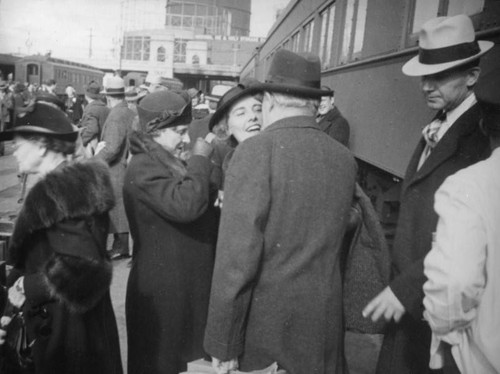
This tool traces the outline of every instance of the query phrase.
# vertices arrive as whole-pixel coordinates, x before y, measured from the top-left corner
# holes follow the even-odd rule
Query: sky
[[[89,62],[89,56],[91,48],[92,59],[98,64],[102,60],[117,58],[120,35],[121,0],[0,0],[0,53],[43,54],[51,52],[52,56],[76,61]],[[252,0],[252,10],[250,36],[265,37],[275,20],[275,15],[277,10],[286,6],[290,0]],[[163,2],[166,0],[147,0],[154,2]]]

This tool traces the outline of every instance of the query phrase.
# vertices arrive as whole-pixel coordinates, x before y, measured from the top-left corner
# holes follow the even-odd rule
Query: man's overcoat
[[[82,130],[81,135],[83,146],[87,146],[87,145],[91,140],[95,139],[99,141],[103,126],[109,114],[109,109],[103,101],[99,100],[93,100],[84,108],[81,123]]]
[[[434,194],[446,178],[460,170],[489,156],[489,141],[479,128],[480,114],[479,105],[475,104],[454,122],[442,138],[421,167],[417,170],[420,157],[425,146],[425,140],[421,138],[408,166],[401,192],[399,219],[392,255],[393,278],[389,286],[405,308],[406,312],[399,324],[390,326],[385,338],[380,355],[377,372],[383,374],[428,373],[430,339],[431,335],[429,326],[423,319],[423,285],[426,279],[423,273],[423,259],[431,249],[432,235],[436,228],[438,217],[434,210]]]
[[[208,189],[212,166],[208,158],[193,155],[185,166],[151,138],[134,132],[131,137],[131,150],[133,155],[126,173],[124,188],[124,199],[134,245],[133,250],[133,262],[127,286],[126,309],[128,340],[128,374],[177,374],[186,370],[186,363],[204,356],[202,344],[208,306],[219,216],[218,209],[213,206],[218,189]]]
[[[336,106],[334,108],[327,112],[319,122],[319,126],[323,131],[342,144],[347,147],[349,146],[350,127],[348,122]]]
[[[113,108],[111,110],[104,124],[101,135],[101,141],[106,142],[106,145],[95,157],[106,161],[109,165],[112,183],[116,201],[116,205],[110,213],[111,224],[110,229],[110,233],[125,233],[129,231],[127,219],[123,203],[123,197],[122,193],[123,187],[123,180],[126,172],[128,153],[128,136],[132,128],[132,123],[136,113],[129,109],[126,102],[122,101]]]
[[[204,347],[210,355],[223,360],[239,357],[241,371],[262,369],[276,362],[290,374],[317,373],[343,373],[342,285],[339,260],[341,244],[347,221],[354,191],[356,168],[355,162],[349,151],[321,131],[313,117],[301,116],[276,121],[258,135],[247,140],[238,146],[228,168],[225,183],[225,193]]]

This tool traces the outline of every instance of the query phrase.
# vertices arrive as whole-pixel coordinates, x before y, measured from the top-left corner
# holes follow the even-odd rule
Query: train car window
[[[367,7],[367,0],[348,0],[347,2],[344,32],[342,43],[340,62],[342,63],[346,63],[355,59],[361,57],[365,31]]]
[[[28,64],[27,67],[28,75],[38,75],[38,65],[34,64]]]
[[[303,51],[306,52],[311,52],[312,50],[313,43],[314,29],[314,21],[310,22],[304,26],[304,31],[303,36],[304,34],[303,47]]]
[[[320,57],[323,69],[325,69],[331,66],[331,54],[332,50],[333,36],[335,13],[335,4],[332,4],[320,13],[321,23],[320,50],[319,51]]]
[[[416,35],[419,31],[422,25],[427,21],[438,16],[454,16],[460,14],[465,14],[470,16],[483,12],[485,0],[477,0],[473,1],[467,0],[415,0],[414,8],[413,21],[411,30],[415,40],[416,40]]]
[[[283,44],[283,49],[288,49],[286,50],[290,49],[290,40],[286,40]]]
[[[298,52],[299,50],[299,42],[300,32],[296,32],[292,37],[291,41],[292,45],[292,51],[294,52]]]

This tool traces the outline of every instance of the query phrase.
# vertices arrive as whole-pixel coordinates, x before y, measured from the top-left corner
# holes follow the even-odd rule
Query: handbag
[[[31,349],[35,341],[29,342],[26,329],[26,325],[23,312],[19,310],[14,313],[10,322],[6,327],[2,327],[6,332],[7,334],[5,342],[1,347],[0,366],[0,372],[7,374],[21,374],[34,373],[34,364]]]

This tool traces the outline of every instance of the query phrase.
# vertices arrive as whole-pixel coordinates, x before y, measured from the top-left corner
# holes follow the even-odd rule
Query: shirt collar
[[[438,138],[441,139],[446,132],[453,124],[458,118],[473,106],[477,103],[477,99],[474,93],[472,93],[455,108],[452,110],[446,113],[446,121],[444,121],[438,132]]]

